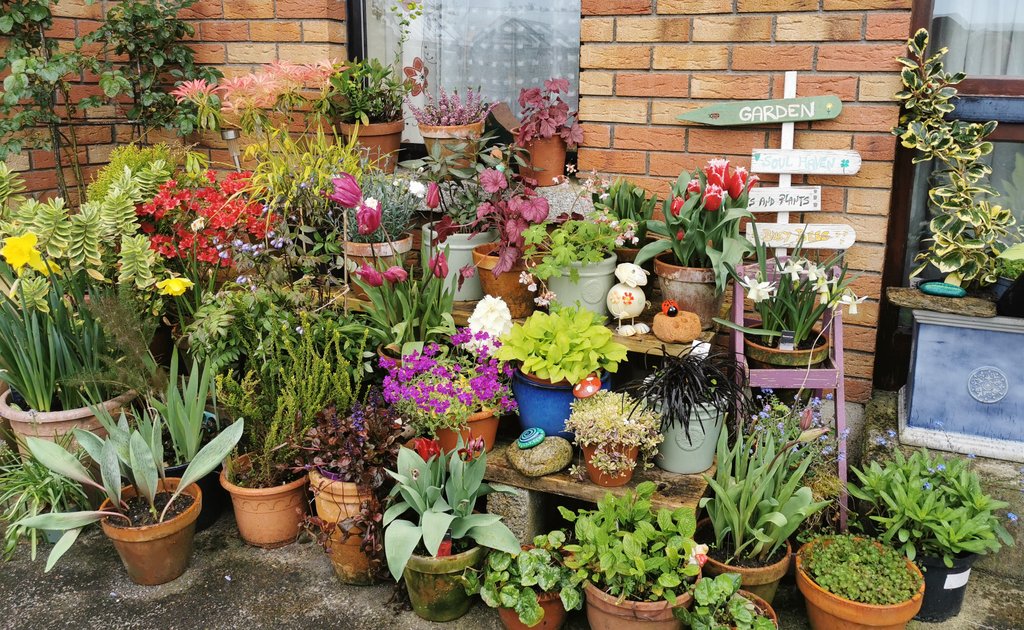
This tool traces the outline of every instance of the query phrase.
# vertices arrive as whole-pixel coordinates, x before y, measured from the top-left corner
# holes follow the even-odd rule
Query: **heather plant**
[[[847,535],[838,535],[816,539],[815,544],[801,548],[801,568],[814,582],[827,591],[842,598],[865,604],[882,606],[898,604],[909,600],[921,589],[922,577],[910,568],[905,557],[891,547],[874,540]]]
[[[553,78],[545,81],[542,88],[535,87],[522,89],[517,101],[522,109],[521,116],[522,120],[516,132],[516,143],[523,147],[537,138],[550,138],[558,135],[571,148],[582,142],[583,136],[582,128],[576,119],[577,112],[570,111],[569,105],[562,99],[562,95],[568,95],[570,88],[568,80],[563,78]]]
[[[406,104],[412,114],[420,125],[435,126],[457,126],[473,124],[483,121],[498,104],[487,103],[479,91],[468,88],[464,96],[460,96],[457,90],[449,93],[441,87],[437,99],[428,94],[425,105],[421,108],[413,104],[406,98]]]
[[[629,393],[615,393],[602,389],[592,396],[572,401],[571,413],[565,424],[566,431],[574,433],[574,441],[580,447],[596,447],[590,463],[604,474],[615,477],[632,470],[641,462],[645,469],[653,466],[652,460],[664,438],[660,431],[661,421],[660,415],[646,408],[637,408],[636,400]],[[632,448],[639,448],[637,459],[630,458],[628,454]]]

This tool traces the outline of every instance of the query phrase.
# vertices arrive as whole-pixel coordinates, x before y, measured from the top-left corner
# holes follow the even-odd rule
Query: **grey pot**
[[[448,237],[445,242],[436,248],[443,250],[447,247],[447,258],[449,271],[447,277],[448,282],[455,282],[460,269],[468,265],[473,265],[472,249],[476,246],[497,241],[497,233],[493,231],[476,235],[454,234]],[[484,296],[479,277],[479,268],[472,277],[466,279],[460,288],[456,285],[455,301],[472,301],[479,300]],[[427,223],[422,228],[422,236],[424,260],[428,259],[432,254],[430,245],[436,234],[433,230],[433,223]]]
[[[578,282],[573,282],[568,272],[561,276],[549,278],[547,282],[548,288],[556,294],[558,303],[564,305],[572,305],[577,302],[583,307],[602,316],[608,316],[606,301],[607,293],[616,282],[614,274],[616,268],[617,256],[613,254],[601,262],[584,264],[578,263],[572,263],[579,273]]]
[[[696,474],[706,471],[712,466],[720,433],[725,421],[712,406],[703,406],[692,410],[690,422],[688,439],[683,427],[679,425],[670,427],[664,434],[664,439],[654,460],[657,466],[667,471],[682,474]]]

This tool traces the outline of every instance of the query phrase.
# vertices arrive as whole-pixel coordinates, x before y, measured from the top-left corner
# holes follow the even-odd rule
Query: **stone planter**
[[[724,299],[724,293],[718,293],[713,269],[684,267],[674,264],[674,254],[668,253],[654,259],[654,270],[659,280],[663,299],[676,301],[680,310],[692,312],[697,315],[701,323],[702,329],[710,329],[713,323],[713,318],[719,315]]]
[[[577,304],[601,316],[608,316],[608,311],[606,301],[608,291],[617,283],[614,275],[617,257],[613,254],[600,262],[584,264],[576,263],[572,265],[577,271],[579,276],[577,281],[573,281],[568,272],[561,276],[553,277],[547,280],[548,288],[556,294],[558,303],[565,305]]]
[[[670,472],[681,474],[697,474],[708,470],[713,463],[719,436],[724,423],[715,409],[709,406],[693,409],[689,423],[689,437],[681,424],[670,426],[664,432],[665,439],[660,445],[654,461],[657,466]]]
[[[56,441],[76,428],[92,432],[101,437],[106,437],[106,430],[88,407],[60,411],[44,412],[16,410],[8,405],[12,391],[8,390],[0,394],[0,417],[8,421],[15,436],[22,439],[29,436],[51,441]],[[116,419],[121,408],[131,402],[136,396],[136,392],[128,392],[115,398],[105,401],[100,405]]]
[[[447,251],[447,258],[449,270],[446,280],[450,282],[455,282],[455,301],[478,301],[485,295],[481,282],[481,269],[475,269],[474,275],[464,280],[461,287],[458,286],[457,279],[462,268],[468,266],[475,266],[473,251],[476,246],[492,243],[497,240],[497,233],[493,231],[476,235],[454,234],[448,237],[445,242],[434,247],[430,245],[437,234],[433,229],[433,223],[428,223],[422,227],[422,238],[424,258],[426,261],[432,254],[432,250]]]
[[[454,620],[464,615],[473,601],[466,593],[462,580],[462,576],[466,569],[480,566],[486,556],[486,549],[482,547],[475,547],[467,551],[454,555],[440,558],[421,556],[414,554],[410,557],[403,575],[413,609],[419,617],[430,621],[441,622]]]
[[[395,171],[401,143],[401,136],[405,126],[404,119],[392,122],[364,124],[357,124],[338,123],[338,130],[347,142],[354,134],[357,139],[357,143],[365,152],[368,160],[384,172],[390,174]]]

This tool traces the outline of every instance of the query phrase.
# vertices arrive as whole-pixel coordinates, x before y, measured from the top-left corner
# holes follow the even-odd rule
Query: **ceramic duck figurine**
[[[624,336],[631,336],[650,332],[650,327],[643,323],[637,324],[633,321],[642,313],[646,305],[646,297],[642,287],[646,285],[648,272],[637,265],[630,263],[621,263],[616,267],[615,275],[619,282],[610,289],[606,299],[606,304],[610,314],[619,322],[615,333]],[[630,319],[630,324],[625,325],[621,322],[626,319]]]

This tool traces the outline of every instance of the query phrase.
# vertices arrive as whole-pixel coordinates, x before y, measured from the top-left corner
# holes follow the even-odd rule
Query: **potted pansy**
[[[452,166],[459,168],[468,168],[472,166],[487,117],[497,104],[487,102],[479,91],[468,88],[462,96],[456,91],[449,93],[442,88],[436,98],[427,93],[425,105],[421,108],[406,100],[407,105],[417,122],[419,131],[429,154],[436,159],[448,161]]]
[[[753,246],[740,234],[741,220],[754,218],[747,209],[748,191],[757,181],[757,176],[749,176],[744,166],[732,167],[727,159],[713,159],[706,166],[691,173],[683,171],[672,187],[671,195],[663,202],[664,220],[648,221],[648,232],[661,237],[645,245],[636,256],[636,265],[654,259],[654,270],[659,279],[664,299],[674,299],[681,309],[698,314],[703,328],[710,328],[713,317],[719,314],[729,276],[729,269],[739,265]]]
[[[517,145],[526,149],[529,153],[528,164],[520,167],[520,174],[528,181],[538,186],[549,186],[557,184],[564,179],[565,165],[567,148],[573,148],[583,140],[583,130],[576,119],[577,112],[570,111],[570,107],[562,98],[570,92],[569,81],[564,78],[553,78],[545,81],[543,87],[522,88],[517,102],[522,109],[522,122],[515,132]]]

